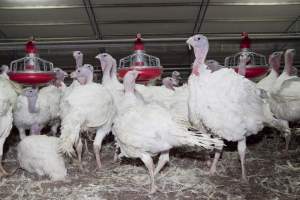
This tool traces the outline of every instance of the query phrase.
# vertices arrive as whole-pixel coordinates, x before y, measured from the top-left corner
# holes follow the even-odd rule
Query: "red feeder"
[[[266,58],[264,55],[253,52],[250,51],[251,43],[249,36],[248,38],[248,33],[244,32],[242,34],[243,37],[241,41],[240,46],[241,51],[231,56],[226,57],[225,60],[225,67],[233,68],[236,72],[238,72],[238,68],[239,58],[242,53],[247,52],[250,58],[249,62],[246,67],[246,72],[245,77],[246,77],[252,80],[257,81],[261,79],[262,77],[266,75],[269,70],[269,66],[267,65]]]
[[[137,34],[137,37],[134,46],[134,54],[128,56],[121,59],[119,65],[118,76],[122,79],[128,71],[135,70],[139,71],[140,73],[137,79],[138,82],[147,82],[151,80],[153,80],[159,77],[162,73],[162,66],[160,66],[160,62],[159,58],[146,54],[144,50],[144,45],[141,38],[141,34]]]
[[[26,56],[20,59],[11,62],[10,65],[10,71],[8,74],[11,80],[21,84],[28,85],[32,85],[34,86],[46,84],[48,83],[55,78],[55,74],[53,71],[53,63],[50,62],[37,57],[36,52],[37,54],[37,49],[35,45],[35,42],[32,38],[26,45],[25,52],[26,50]]]

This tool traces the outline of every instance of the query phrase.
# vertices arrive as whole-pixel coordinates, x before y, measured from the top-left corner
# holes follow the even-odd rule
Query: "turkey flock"
[[[100,62],[103,76],[101,85],[93,81],[94,67],[89,64],[83,64],[83,54],[79,51],[72,52],[76,63],[76,70],[70,75],[74,82],[69,86],[64,85],[64,79],[69,74],[58,68],[53,69],[56,75],[54,80],[49,85],[39,89],[34,87],[23,88],[19,85],[9,80],[8,74],[9,68],[3,64],[1,69],[0,82],[0,159],[2,160],[4,143],[14,125],[18,130],[21,140],[17,148],[18,152],[17,157],[20,167],[27,171],[41,175],[47,175],[53,180],[63,180],[67,175],[63,154],[78,158],[79,168],[83,168],[81,161],[84,141],[81,135],[86,134],[93,138],[93,148],[95,156],[95,163],[100,170],[102,166],[100,153],[103,140],[111,132],[114,137],[116,150],[112,159],[117,160],[123,157],[140,159],[144,164],[150,176],[150,193],[156,192],[158,188],[155,183],[155,177],[169,160],[170,149],[182,146],[199,147],[216,152],[210,167],[209,174],[214,175],[217,170],[217,164],[224,146],[223,140],[238,142],[237,149],[240,159],[242,181],[247,182],[247,177],[245,164],[246,142],[247,136],[256,134],[267,126],[278,130],[285,138],[287,152],[291,138],[291,130],[289,123],[300,121],[300,79],[297,75],[297,69],[293,67],[294,49],[289,49],[284,52],[274,52],[269,57],[270,73],[256,84],[244,77],[249,56],[246,52],[240,55],[238,74],[232,69],[223,67],[215,60],[205,60],[210,47],[208,40],[204,35],[198,34],[189,38],[186,42],[190,49],[193,48],[195,57],[188,82],[180,86],[180,74],[175,71],[171,77],[167,77],[162,80],[162,86],[147,86],[135,83],[140,71],[131,71],[126,74],[122,84],[117,77],[117,61],[107,53],[102,53],[94,57]],[[41,135],[41,130],[47,126],[51,127],[51,136]],[[8,176],[13,172],[7,172],[0,163],[0,177]],[[282,54],[285,62],[283,73],[279,72]],[[157,165],[152,161],[155,155],[159,156]],[[29,137],[25,134],[29,130]],[[61,136],[56,137],[59,131]]]

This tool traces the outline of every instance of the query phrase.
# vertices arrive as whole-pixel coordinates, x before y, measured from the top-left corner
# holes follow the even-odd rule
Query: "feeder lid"
[[[139,33],[137,33],[136,40],[134,43],[134,51],[138,51],[139,50],[144,51],[144,45],[142,41],[141,34]]]
[[[242,32],[242,39],[240,44],[240,48],[241,50],[244,49],[250,49],[251,43],[251,41],[249,37],[248,38],[248,33],[246,32]]]
[[[35,42],[33,35],[26,44],[25,48],[25,52],[28,54],[32,53],[36,54],[37,52],[37,50]]]

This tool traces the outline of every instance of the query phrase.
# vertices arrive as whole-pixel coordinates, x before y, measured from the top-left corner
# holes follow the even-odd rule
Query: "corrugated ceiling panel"
[[[207,12],[206,18],[218,18],[245,19],[255,19],[276,18],[280,18],[295,17],[299,15],[300,11],[300,5],[293,5],[291,6],[209,6]]]
[[[261,4],[270,3],[293,3],[291,2],[299,3],[299,0],[284,0],[286,1],[278,0],[262,0],[264,1],[260,0],[245,0],[247,1],[243,0],[244,1],[238,0],[210,0],[211,3],[244,3],[244,4],[248,3],[252,4],[253,3],[263,3]]]
[[[19,6],[52,6],[59,5],[57,6],[68,5],[81,5],[83,1],[79,0],[37,0],[2,0],[0,1],[0,5],[1,7],[5,7],[10,6],[10,7]]]
[[[72,37],[89,36],[93,36],[93,34],[89,25],[78,25],[74,26],[31,26],[33,27],[27,26],[7,27],[1,30],[9,37],[14,38],[27,38],[31,35],[34,35],[38,37]]]
[[[191,32],[192,30],[193,24],[185,23],[159,24],[152,23],[150,24],[104,24],[100,27],[104,35],[130,35],[130,34],[134,35],[138,32],[152,34],[165,34],[180,33],[184,33]]]
[[[181,0],[125,0],[127,1],[121,0],[100,0],[102,1],[96,0],[92,0],[90,1],[94,4],[98,4],[96,3],[101,4],[99,3],[104,4],[122,4],[127,3],[125,4],[136,3],[182,3],[183,1]],[[184,0],[185,3],[186,2],[196,2],[198,1],[192,0]]]
[[[30,21],[28,22],[33,22],[37,23],[42,22],[51,22],[72,21],[88,21],[86,13],[84,9],[77,8],[75,9],[52,9],[46,10],[48,9],[34,10],[1,10],[0,13],[0,22],[3,23],[11,23],[15,22],[22,23]]]
[[[147,7],[137,8],[133,8],[127,7],[129,8],[95,8],[96,16],[99,21],[114,20],[141,20],[146,19],[150,20],[171,19],[195,19],[197,14],[198,8],[196,7],[158,7],[152,8],[154,7],[145,8]]]
[[[263,22],[246,22],[248,23],[242,22],[207,22],[209,23],[204,23],[201,29],[201,32],[210,33],[239,33],[245,31],[251,33],[276,33],[281,32],[288,26],[289,26],[290,22],[267,22],[269,23]]]

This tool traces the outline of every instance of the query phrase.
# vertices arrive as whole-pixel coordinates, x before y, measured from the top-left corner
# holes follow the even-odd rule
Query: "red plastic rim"
[[[269,68],[264,66],[258,66],[254,67],[246,68],[246,73],[245,77],[248,78],[256,78],[264,75],[268,72]],[[233,69],[236,71],[234,72],[238,72],[238,67],[233,67]]]
[[[11,80],[21,84],[28,85],[40,85],[49,83],[50,81],[54,79],[55,75],[54,73],[36,72],[11,72],[7,75],[9,75],[10,79]]]
[[[147,66],[139,67],[141,66],[137,67],[133,66],[134,67],[123,68],[119,69],[118,74],[119,77],[123,79],[123,78],[128,71],[135,70],[139,71],[140,73],[137,79],[137,81],[149,81],[159,77],[162,73],[162,67],[145,67]]]

